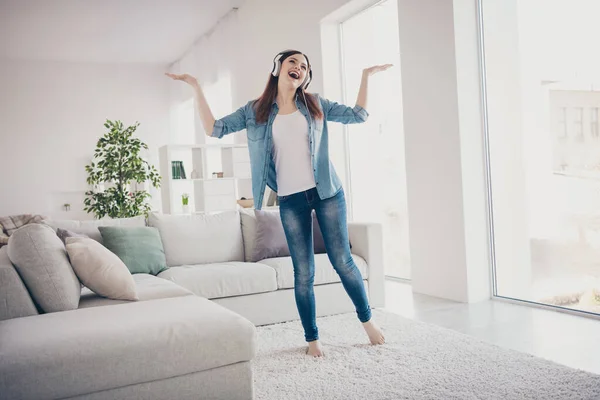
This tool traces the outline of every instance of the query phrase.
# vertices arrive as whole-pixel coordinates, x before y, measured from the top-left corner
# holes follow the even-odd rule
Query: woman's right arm
[[[219,120],[215,119],[209,106],[202,89],[196,78],[188,74],[176,75],[178,74],[165,73],[174,80],[179,80],[188,83],[193,89],[200,118],[205,131],[206,135],[220,138],[225,135],[230,133],[239,131],[246,128],[245,108],[240,108],[235,112]]]
[[[213,128],[215,124],[215,119],[205,97],[202,89],[197,80],[193,86],[194,93],[197,103],[199,115],[207,136],[212,136]]]

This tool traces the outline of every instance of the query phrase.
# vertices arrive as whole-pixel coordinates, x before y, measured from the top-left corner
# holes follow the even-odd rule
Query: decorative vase
[[[199,179],[200,177],[198,173],[194,168],[191,173],[191,179]]]
[[[188,214],[190,213],[189,204],[184,204],[186,205],[182,205],[182,210],[184,214]]]

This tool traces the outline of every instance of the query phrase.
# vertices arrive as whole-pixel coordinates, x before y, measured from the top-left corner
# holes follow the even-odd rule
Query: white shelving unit
[[[222,158],[224,177],[251,177],[250,161],[249,154],[247,147],[226,147],[222,149]]]
[[[189,194],[189,213],[211,213],[237,209],[237,201],[243,197],[252,199],[250,162],[247,144],[201,144],[199,145],[167,145],[159,148],[159,159],[161,178],[162,212],[169,214],[180,214],[184,212],[182,202],[182,194]],[[172,171],[172,161],[182,161],[187,179],[174,179]],[[213,178],[213,172],[223,172],[223,178]]]

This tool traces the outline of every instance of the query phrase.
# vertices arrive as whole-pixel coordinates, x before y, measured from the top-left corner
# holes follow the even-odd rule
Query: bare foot
[[[371,344],[376,345],[380,345],[385,343],[385,338],[380,328],[371,320],[370,320],[362,324],[369,337]]]
[[[310,356],[317,357],[321,357],[324,355],[323,350],[321,344],[319,340],[315,340],[315,341],[308,342],[309,347],[306,354]]]

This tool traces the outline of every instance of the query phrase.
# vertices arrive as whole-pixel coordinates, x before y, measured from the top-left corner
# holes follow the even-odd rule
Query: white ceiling
[[[0,0],[0,59],[23,60],[43,60],[104,63],[170,63],[180,58],[191,45],[211,28],[234,7],[239,7],[244,0]]]

